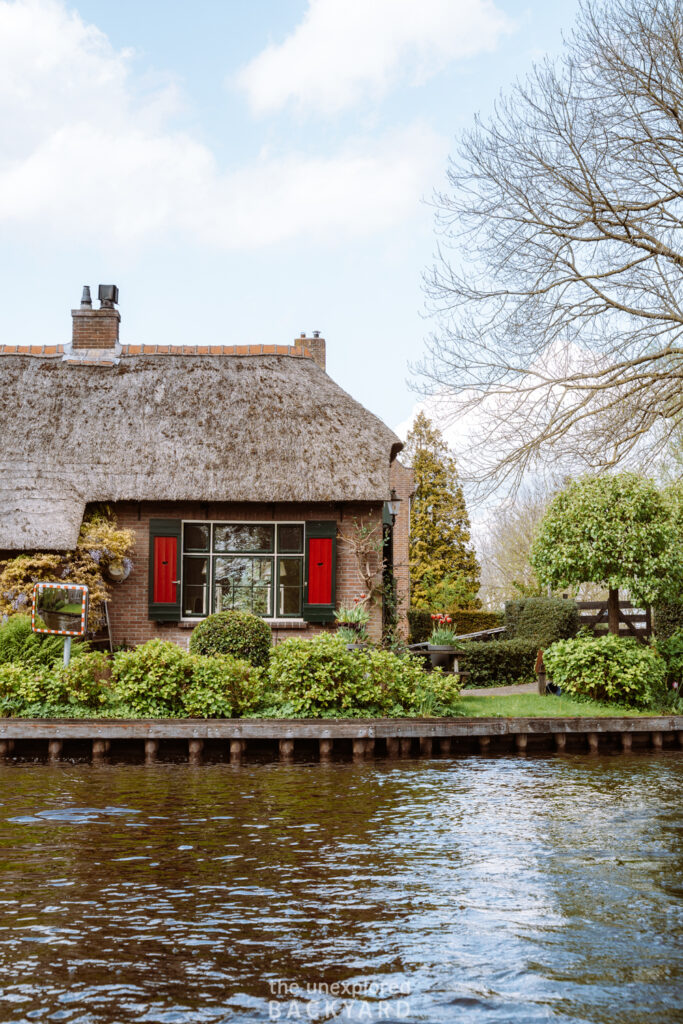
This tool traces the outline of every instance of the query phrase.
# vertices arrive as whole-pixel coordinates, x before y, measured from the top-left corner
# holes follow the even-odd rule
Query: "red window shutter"
[[[178,542],[176,537],[155,536],[154,541],[154,570],[153,603],[175,603],[177,599],[176,569],[178,560],[177,555]]]
[[[309,604],[330,604],[332,600],[332,538],[310,538],[309,543],[309,560],[308,593]]]
[[[305,570],[306,576],[304,595],[303,618],[310,622],[330,622],[334,620],[336,563],[336,545],[337,523],[331,521],[311,521],[306,524]]]
[[[178,582],[180,578],[181,520],[151,519],[149,538],[149,617],[158,621],[176,621],[180,619],[181,596]]]

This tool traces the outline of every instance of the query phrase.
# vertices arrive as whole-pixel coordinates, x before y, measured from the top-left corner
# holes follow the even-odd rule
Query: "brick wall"
[[[155,637],[173,641],[187,648],[193,627],[191,623],[158,623],[148,619],[149,523],[150,518],[222,521],[278,521],[335,519],[341,532],[349,533],[354,516],[371,525],[381,523],[382,504],[278,504],[186,503],[118,503],[112,505],[120,526],[132,530],[137,538],[133,557],[134,567],[126,582],[112,585],[109,611],[114,644],[139,644]],[[362,589],[353,554],[343,540],[337,539],[336,604],[349,603]],[[292,636],[309,636],[329,627],[306,624],[302,627],[289,624],[272,628],[276,640]],[[381,605],[372,607],[369,634],[376,640],[381,637],[382,619]]]

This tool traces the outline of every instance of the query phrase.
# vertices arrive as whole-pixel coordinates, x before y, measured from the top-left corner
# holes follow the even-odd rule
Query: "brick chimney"
[[[94,349],[108,350],[117,348],[119,337],[120,312],[114,307],[118,300],[118,288],[113,285],[100,285],[98,295],[100,302],[100,309],[93,309],[89,286],[84,286],[80,307],[71,311],[73,320],[72,339],[73,350]]]
[[[324,338],[320,337],[320,331],[313,331],[313,337],[307,337],[306,332],[302,332],[299,338],[295,339],[295,347],[305,348],[309,350],[315,362],[324,370],[326,369],[326,343]]]

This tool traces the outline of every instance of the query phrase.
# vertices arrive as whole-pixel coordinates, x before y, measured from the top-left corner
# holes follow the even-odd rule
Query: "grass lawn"
[[[460,696],[458,715],[465,717],[599,717],[653,715],[656,711],[640,711],[613,704],[607,704],[590,701],[577,701],[566,696],[542,695],[528,693],[498,696],[468,693]]]

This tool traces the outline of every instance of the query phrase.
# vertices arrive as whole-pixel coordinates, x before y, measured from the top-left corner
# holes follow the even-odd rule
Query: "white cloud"
[[[212,150],[203,142],[172,126],[180,104],[173,86],[158,87],[150,93],[141,92],[129,52],[116,52],[99,29],[89,26],[57,0],[0,1],[0,224],[52,231],[62,238],[93,238],[105,244],[124,243],[177,232],[193,240],[226,248],[252,248],[301,237],[334,238],[338,235],[364,235],[411,216],[445,158],[445,142],[420,123],[380,138],[351,140],[333,155],[311,157],[303,153],[265,154],[227,169],[219,166]]]
[[[309,0],[309,6],[302,21],[282,44],[270,44],[238,74],[237,83],[247,94],[252,109],[260,114],[276,111],[291,103],[306,111],[333,113],[352,105],[369,93],[375,97],[382,96],[401,75],[410,77],[413,82],[421,82],[436,74],[450,61],[495,49],[501,34],[512,29],[511,21],[489,0]]]

